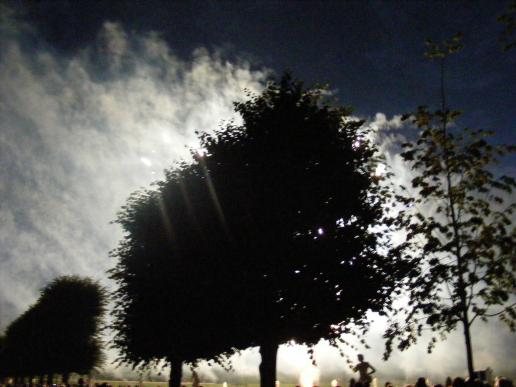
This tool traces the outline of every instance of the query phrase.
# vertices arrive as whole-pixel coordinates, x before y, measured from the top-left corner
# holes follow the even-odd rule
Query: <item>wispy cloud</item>
[[[127,33],[119,24],[106,22],[95,43],[70,58],[60,57],[37,40],[36,32],[11,17],[2,18],[0,49],[0,198],[0,325],[0,329],[34,301],[38,288],[57,275],[74,273],[89,275],[106,282],[105,270],[113,265],[107,254],[122,236],[118,227],[110,224],[117,211],[131,192],[160,178],[164,169],[180,158],[188,157],[186,146],[194,146],[196,139],[194,131],[214,129],[224,119],[233,118],[232,102],[243,98],[243,89],[259,90],[266,76],[265,71],[252,71],[247,62],[229,63],[217,53],[201,49],[196,50],[189,61],[180,60],[156,34],[138,35]]]

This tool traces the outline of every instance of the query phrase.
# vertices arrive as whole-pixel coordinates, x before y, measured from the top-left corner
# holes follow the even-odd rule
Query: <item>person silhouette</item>
[[[198,375],[195,370],[192,370],[192,387],[199,387],[200,381]]]
[[[365,387],[369,387],[370,383],[371,383],[372,379],[371,375],[376,371],[374,367],[364,360],[364,356],[362,354],[358,354],[358,359],[359,363],[353,368],[354,372],[359,372],[359,382]],[[368,370],[370,369],[371,371]]]

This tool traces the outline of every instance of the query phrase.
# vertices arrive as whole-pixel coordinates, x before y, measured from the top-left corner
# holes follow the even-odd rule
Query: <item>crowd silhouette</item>
[[[419,377],[414,384],[409,383],[404,385],[403,383],[397,384],[387,380],[384,384],[384,387],[514,387],[513,381],[511,379],[504,377],[497,377],[491,382],[479,379],[471,379],[459,377],[452,378],[448,376],[443,384],[439,383],[431,383],[426,377]],[[364,378],[357,380],[351,378],[349,382],[349,387],[371,387],[372,379]],[[357,370],[357,366],[353,369]]]
[[[431,383],[426,377],[419,377],[414,384],[395,383],[390,381],[384,382],[384,387],[514,387],[513,381],[506,377],[497,377],[491,382],[479,379],[471,379],[459,377],[452,378],[448,376],[445,380],[444,384],[440,383]],[[5,381],[0,380],[0,387],[143,387],[144,382],[133,385],[127,382],[114,385],[104,382],[100,383],[96,382],[88,382],[80,378],[74,383],[34,383],[23,381],[17,381],[11,380]],[[349,387],[371,387],[372,381],[364,380],[366,381],[355,380],[353,377],[349,382]],[[183,383],[181,387],[186,387]]]

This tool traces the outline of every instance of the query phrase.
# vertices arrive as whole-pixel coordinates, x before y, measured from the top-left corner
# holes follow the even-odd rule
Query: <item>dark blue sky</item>
[[[290,68],[296,76],[308,82],[328,83],[338,90],[342,103],[355,107],[357,113],[367,115],[380,111],[389,115],[407,112],[422,104],[431,105],[438,102],[438,67],[423,58],[424,40],[429,37],[438,41],[460,31],[465,34],[465,49],[448,64],[448,89],[450,106],[465,111],[465,124],[497,130],[499,141],[514,142],[516,102],[514,91],[516,84],[516,48],[506,53],[501,52],[500,36],[503,26],[495,19],[508,8],[509,1],[205,1],[76,1],[58,0],[34,2],[14,2],[15,7],[26,9],[26,19],[37,28],[46,42],[63,54],[70,54],[93,42],[103,22],[107,20],[120,22],[126,30],[140,32],[155,31],[161,34],[179,56],[187,59],[193,49],[200,47],[223,48],[228,58],[242,57],[251,61],[256,66],[266,66],[279,73]]]

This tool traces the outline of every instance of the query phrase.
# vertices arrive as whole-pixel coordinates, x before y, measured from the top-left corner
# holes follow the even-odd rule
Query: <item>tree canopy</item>
[[[54,280],[43,289],[37,302],[8,326],[5,336],[4,353],[8,375],[21,377],[43,375],[61,374],[66,381],[68,375],[72,372],[83,374],[89,373],[93,368],[100,365],[103,359],[100,338],[100,327],[107,300],[105,290],[97,283],[88,278],[73,276],[64,276]]]
[[[224,349],[260,346],[262,356],[261,375],[264,386],[275,382],[275,358],[278,345],[292,339],[301,343],[314,344],[324,337],[335,343],[352,326],[367,329],[366,312],[370,310],[381,312],[389,304],[396,279],[403,269],[396,259],[387,258],[388,244],[381,226],[384,199],[374,171],[378,162],[376,152],[361,121],[350,119],[350,109],[332,104],[325,89],[305,89],[302,84],[286,75],[279,83],[271,82],[264,91],[235,106],[242,119],[242,124],[229,123],[212,134],[200,135],[200,148],[191,151],[195,162],[179,164],[167,171],[165,180],[157,183],[158,188],[134,194],[119,214],[118,220],[127,234],[114,254],[120,261],[110,275],[119,283],[115,327],[118,333],[114,344],[123,351],[123,360],[136,364],[179,354],[182,361],[203,357]],[[150,334],[157,334],[162,341],[153,347],[148,340]]]

